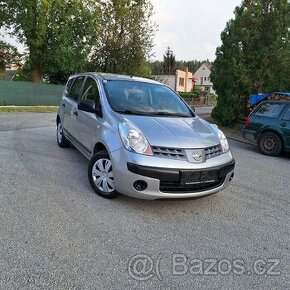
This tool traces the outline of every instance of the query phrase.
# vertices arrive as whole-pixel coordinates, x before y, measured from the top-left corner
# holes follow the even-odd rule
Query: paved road
[[[96,196],[90,187],[86,174],[87,162],[75,149],[59,149],[55,141],[54,114],[0,114],[0,250],[0,289],[207,289],[290,289],[290,283],[290,206],[289,155],[276,158],[267,158],[259,154],[255,148],[248,145],[232,142],[231,146],[237,162],[236,176],[231,186],[221,193],[203,199],[171,201],[142,201],[122,196],[115,200],[106,200]],[[141,253],[150,256],[152,260],[143,258],[136,265],[133,256]],[[139,272],[145,264],[147,271]],[[150,264],[153,260],[154,264],[152,271]],[[134,279],[149,279],[145,281],[138,281]]]

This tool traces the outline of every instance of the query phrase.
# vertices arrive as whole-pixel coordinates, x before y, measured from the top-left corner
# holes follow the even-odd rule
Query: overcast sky
[[[156,55],[151,60],[162,60],[166,48],[170,46],[176,56],[176,60],[206,60],[204,59],[214,60],[216,47],[220,44],[220,33],[225,28],[226,22],[234,16],[233,12],[236,6],[241,4],[241,0],[151,0],[155,11],[154,20],[160,27],[155,37],[155,46],[152,51]],[[4,39],[14,45],[18,43],[6,35],[0,32],[0,39]],[[22,45],[17,45],[22,52],[23,50]]]
[[[206,60],[204,59],[214,60],[216,47],[220,45],[220,34],[225,27],[227,21],[234,17],[233,13],[236,6],[240,5],[243,0],[151,0],[155,10],[154,20],[159,26],[159,30],[156,34],[155,41],[155,46],[153,50],[156,56],[153,60],[161,60],[167,47],[170,46],[176,56],[176,60]]]

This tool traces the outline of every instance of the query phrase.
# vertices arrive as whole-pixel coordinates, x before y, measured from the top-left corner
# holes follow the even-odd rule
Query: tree
[[[176,63],[175,56],[170,48],[171,47],[167,47],[167,49],[164,55],[163,56],[163,64],[162,62],[163,69],[163,73],[166,74],[171,74],[175,73],[176,67]]]
[[[4,71],[7,65],[11,63],[14,63],[19,64],[20,62],[21,55],[18,51],[17,48],[5,42],[0,40],[0,71]]]
[[[242,115],[247,113],[247,104],[248,96],[251,94],[281,90],[290,90],[290,67],[289,63],[290,55],[290,33],[288,28],[290,27],[290,4],[285,0],[244,0],[241,5],[235,9],[235,19],[228,22],[226,27],[221,35],[222,45],[216,49],[216,59],[212,68],[211,78],[218,95],[218,102],[216,107],[213,111],[213,116],[225,125],[231,125]]]
[[[185,60],[180,61],[176,60],[176,69],[184,69],[182,68],[188,67],[189,71],[193,73],[195,73],[197,70],[205,61],[192,60],[188,61],[183,61]],[[155,75],[164,74],[163,63],[163,62],[156,60],[158,61],[150,62],[150,66],[152,71],[152,74]]]
[[[9,0],[0,2],[0,27],[12,28],[12,34],[17,37],[20,42],[25,44],[29,50],[29,66],[31,69],[32,78],[34,82],[41,82],[45,74],[50,78],[57,74],[61,75],[60,78],[66,78],[68,74],[82,69],[87,60],[91,45],[94,43],[97,36],[97,5],[94,0],[33,0],[29,1],[23,0]]]
[[[151,50],[153,45],[152,38],[157,27],[151,22],[152,10],[152,6],[148,0],[107,0],[100,3],[100,27],[99,36],[94,51],[92,59],[92,67],[97,70],[114,73],[124,73],[128,74],[141,75],[148,72],[148,66],[147,59],[150,55]]]

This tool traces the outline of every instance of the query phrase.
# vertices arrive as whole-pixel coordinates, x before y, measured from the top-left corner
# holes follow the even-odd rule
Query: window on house
[[[205,82],[207,79],[205,76],[204,78]]]
[[[179,86],[184,86],[184,83],[185,79],[181,77],[179,79]]]
[[[201,85],[203,85],[203,77],[200,78]]]

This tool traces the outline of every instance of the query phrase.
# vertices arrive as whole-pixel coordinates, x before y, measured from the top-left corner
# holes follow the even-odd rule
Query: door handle
[[[285,127],[286,127],[286,123],[281,123],[280,126]]]
[[[64,102],[62,105],[62,107],[64,107],[65,109],[66,106]]]
[[[75,116],[78,116],[78,112],[76,110],[74,113]]]

